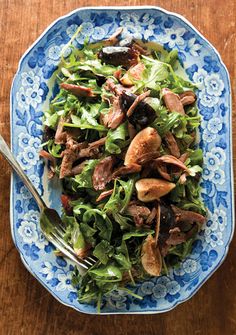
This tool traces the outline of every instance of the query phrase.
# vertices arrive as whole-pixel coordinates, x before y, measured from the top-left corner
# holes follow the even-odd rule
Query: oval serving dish
[[[38,155],[41,143],[43,110],[47,107],[53,92],[54,73],[58,67],[60,52],[74,34],[78,27],[82,25],[81,33],[75,40],[75,45],[82,46],[87,35],[91,42],[99,41],[111,35],[119,26],[123,26],[123,36],[131,35],[138,39],[157,42],[167,49],[178,49],[181,62],[190,80],[199,84],[198,97],[198,105],[202,120],[199,132],[199,144],[204,153],[204,168],[201,183],[202,189],[201,196],[208,210],[208,219],[194,242],[192,253],[183,261],[178,269],[171,270],[168,276],[159,277],[137,284],[134,291],[143,297],[143,301],[116,291],[105,298],[100,313],[158,313],[168,311],[194,295],[202,285],[222,263],[227,253],[234,229],[234,214],[231,121],[231,97],[229,75],[217,51],[187,20],[180,16],[157,7],[104,7],[78,9],[52,23],[22,57],[11,89],[11,120],[12,150],[23,168],[46,201],[54,208],[60,208],[59,187],[53,183],[48,184],[44,166]],[[74,267],[66,259],[55,256],[53,248],[42,236],[39,226],[39,214],[36,204],[18,177],[13,174],[11,192],[11,226],[13,239],[26,267],[49,292],[62,303],[84,313],[96,313],[96,306],[78,303],[76,290],[71,284],[71,271]]]

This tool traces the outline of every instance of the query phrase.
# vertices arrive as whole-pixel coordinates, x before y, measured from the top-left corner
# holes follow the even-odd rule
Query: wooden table
[[[30,275],[21,262],[19,255],[11,239],[9,220],[9,194],[10,170],[6,162],[0,156],[0,307],[0,335],[42,335],[70,335],[74,334],[99,335],[115,334],[120,335],[130,334],[137,335],[194,335],[221,335],[231,335],[236,334],[236,266],[235,257],[236,237],[232,243],[227,259],[220,268],[192,299],[179,306],[174,310],[168,313],[160,315],[149,315],[93,316],[81,314],[60,304]],[[22,54],[53,20],[80,6],[88,6],[109,5],[111,1],[85,0],[78,1],[46,0],[0,0],[0,40],[1,50],[0,73],[1,78],[0,87],[0,133],[9,141],[9,125],[10,121],[9,106],[9,95],[12,78],[17,68],[19,59]],[[235,15],[236,11],[235,0],[162,0],[158,1],[132,0],[117,0],[115,5],[156,5],[181,14],[191,21],[219,51],[230,73],[233,91],[235,95],[236,79],[235,67],[236,59],[235,47],[236,41]],[[236,126],[232,127],[236,136]],[[236,155],[236,144],[233,151]],[[236,115],[234,110],[234,121]]]

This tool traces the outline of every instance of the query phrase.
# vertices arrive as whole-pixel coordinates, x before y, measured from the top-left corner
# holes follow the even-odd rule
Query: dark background
[[[232,242],[229,253],[225,262],[192,299],[179,306],[174,310],[165,314],[153,315],[125,315],[95,316],[81,314],[60,304],[30,275],[23,265],[11,239],[9,220],[9,198],[10,170],[6,162],[0,156],[0,335],[42,335],[70,335],[74,334],[87,335],[170,335],[231,335],[236,334],[236,268],[235,255],[236,239]],[[0,133],[9,141],[10,137],[9,130],[9,95],[12,78],[17,68],[19,59],[23,53],[36,39],[52,21],[78,7],[89,6],[110,5],[111,1],[105,0],[101,1],[95,0],[88,1],[84,0],[77,1],[73,0],[28,0],[24,1],[16,0],[0,0]],[[234,102],[233,109],[235,109],[235,67],[236,59],[235,48],[236,36],[235,19],[236,9],[235,0],[176,0],[154,1],[117,0],[113,5],[155,5],[181,14],[189,20],[219,51],[230,73]],[[236,135],[236,127],[233,126],[234,135]],[[235,125],[236,112],[233,113]]]

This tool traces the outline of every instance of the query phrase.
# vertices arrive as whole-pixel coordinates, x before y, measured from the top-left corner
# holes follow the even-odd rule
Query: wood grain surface
[[[9,198],[10,170],[6,162],[0,156],[0,335],[55,335],[70,335],[74,334],[85,335],[177,335],[231,335],[236,334],[236,237],[231,244],[229,253],[225,262],[192,299],[182,304],[172,311],[164,314],[156,315],[139,315],[95,316],[81,314],[60,304],[30,275],[21,262],[20,258],[11,238],[9,220]],[[107,0],[100,1],[96,0],[0,0],[0,132],[8,142],[10,138],[9,127],[10,120],[9,105],[9,96],[12,79],[17,68],[19,59],[23,53],[35,40],[53,20],[78,7],[89,6],[109,5],[114,3]],[[235,108],[236,66],[235,40],[236,31],[235,24],[236,6],[235,0],[167,0],[154,1],[118,0],[113,4],[122,6],[129,5],[156,5],[181,14],[189,20],[219,51],[230,73],[233,92],[233,124],[235,124],[236,114]],[[234,153],[236,158],[236,127],[233,125],[234,137]]]

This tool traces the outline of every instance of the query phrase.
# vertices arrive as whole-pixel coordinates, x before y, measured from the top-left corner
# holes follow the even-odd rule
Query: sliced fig
[[[167,194],[173,189],[174,189],[176,185],[175,184],[162,179],[148,178],[145,178],[138,180],[135,185],[137,193],[137,196],[140,201],[147,202],[158,200],[163,196]]]
[[[156,242],[154,238],[150,235],[145,239],[145,240],[142,246],[141,262],[144,269],[147,273],[153,276],[158,276],[161,274],[162,264],[162,259],[161,254],[158,247],[156,246]]]
[[[130,144],[125,157],[124,165],[129,165],[133,163],[137,163],[142,156],[148,153],[154,152],[152,153],[154,153],[158,151],[160,147],[161,143],[161,139],[159,135],[155,129],[151,127],[147,127],[138,133],[133,139]]]

